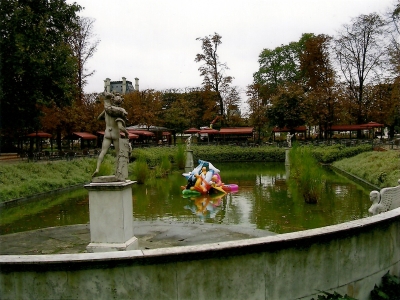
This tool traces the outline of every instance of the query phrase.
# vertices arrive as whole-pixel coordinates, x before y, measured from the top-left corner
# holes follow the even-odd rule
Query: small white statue
[[[192,136],[190,135],[186,140],[186,149],[189,150],[190,150],[191,144],[191,140]]]
[[[373,203],[368,212],[374,215],[394,209],[400,207],[400,180],[398,180],[398,185],[394,187],[390,187],[384,188],[379,191],[372,191],[370,194],[370,199]]]
[[[287,142],[289,149],[291,146],[291,140],[294,135],[295,134],[292,134],[288,133],[287,136]]]
[[[368,211],[373,215],[379,214],[382,210],[382,208],[380,204],[379,205],[380,199],[380,193],[377,191],[374,191],[370,192],[370,199],[372,203],[372,205],[369,209]]]

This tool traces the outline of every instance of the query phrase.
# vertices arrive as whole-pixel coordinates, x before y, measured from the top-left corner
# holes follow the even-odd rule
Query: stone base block
[[[186,153],[186,159],[185,168],[185,172],[188,173],[192,171],[194,167],[193,155],[193,151],[191,150],[187,150]]]
[[[133,250],[138,249],[138,243],[137,239],[133,234],[133,218],[132,195],[132,190],[131,185],[135,182],[131,181],[124,181],[120,182],[91,183],[84,186],[89,192],[90,233],[90,243],[87,247],[88,252],[114,251]]]
[[[138,239],[135,237],[133,237],[124,243],[89,243],[87,247],[86,248],[88,253],[104,252],[119,251],[123,251],[136,250],[139,248],[138,243]]]

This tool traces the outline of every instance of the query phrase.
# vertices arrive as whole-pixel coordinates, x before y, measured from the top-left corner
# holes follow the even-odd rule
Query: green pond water
[[[196,223],[237,224],[249,227],[268,230],[278,233],[285,233],[321,227],[345,222],[369,216],[368,209],[371,204],[369,197],[370,188],[362,186],[336,173],[329,168],[324,167],[324,177],[326,182],[323,188],[324,192],[317,204],[306,204],[299,194],[296,185],[288,184],[287,176],[288,172],[283,163],[222,163],[214,165],[221,170],[221,176],[223,183],[239,184],[239,192],[213,196],[202,196],[195,198],[183,198],[180,187],[186,185],[186,179],[178,172],[171,174],[166,178],[153,180],[145,185],[134,184],[132,195],[134,220],[166,220]],[[59,194],[54,194],[25,202],[9,207],[0,207],[0,235],[49,227],[79,224],[85,224],[89,222],[89,212],[88,193],[84,188],[81,188]]]

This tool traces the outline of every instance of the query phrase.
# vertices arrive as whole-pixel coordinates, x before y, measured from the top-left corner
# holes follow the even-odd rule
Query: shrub
[[[167,155],[163,155],[161,159],[161,163],[155,167],[155,177],[163,177],[168,174],[171,169],[172,164],[171,163]]]
[[[132,151],[131,156],[131,160],[134,161],[141,157],[146,160],[147,163],[149,167],[155,167],[161,163],[161,158],[166,155],[170,161],[173,161],[175,156],[176,148],[174,147],[153,147],[151,148],[134,148]]]
[[[104,158],[103,161],[100,166],[99,171],[96,175],[97,176],[106,176],[115,174],[115,164],[114,160],[115,160],[111,155],[107,154]],[[95,168],[95,164],[93,169],[94,170]],[[96,162],[97,164],[97,161]]]
[[[399,293],[400,287],[400,281],[398,277],[390,275],[388,271],[382,278],[382,284],[379,286],[375,285],[373,290],[371,292],[371,300],[391,300],[400,299]],[[337,292],[331,293],[325,292],[321,292],[325,295],[318,295],[317,300],[331,300],[338,299],[357,300],[354,298],[352,298],[346,295],[343,296]],[[311,300],[315,300],[313,297]]]
[[[146,159],[144,156],[140,156],[134,163],[133,169],[134,175],[136,179],[137,183],[142,184],[145,182],[149,175],[149,167],[147,163]]]
[[[350,300],[355,300],[357,299],[347,296],[347,294],[343,296],[342,295],[335,292],[334,293],[322,292],[325,295],[318,295],[318,296],[317,300],[333,300],[337,299]],[[314,298],[313,298],[310,300],[314,300]]]
[[[185,148],[183,144],[179,144],[176,150],[175,157],[175,162],[180,170],[184,169],[185,168],[186,160],[186,155]]]
[[[400,289],[400,281],[398,277],[390,275],[388,271],[382,278],[382,284],[379,286],[375,286],[373,290],[371,292],[371,299],[374,300],[395,299],[400,299],[399,293]]]
[[[323,185],[324,180],[322,171],[318,164],[317,160],[312,155],[310,147],[300,147],[295,142],[289,153],[290,169],[291,171],[290,180],[294,180],[304,199],[308,203],[316,203],[320,197]]]

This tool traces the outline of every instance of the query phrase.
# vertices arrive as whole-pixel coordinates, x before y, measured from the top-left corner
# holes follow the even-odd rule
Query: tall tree
[[[184,130],[192,126],[193,122],[198,116],[198,109],[192,107],[191,104],[185,95],[181,94],[177,94],[177,99],[171,105],[168,109],[164,111],[163,116],[164,123],[168,128],[173,130],[178,133],[183,133]]]
[[[68,5],[65,0],[45,0],[27,1],[9,0],[0,2],[0,55],[2,63],[0,80],[1,92],[1,123],[2,131],[11,132],[18,132],[18,129],[27,130],[38,129],[40,112],[37,104],[54,102],[57,106],[69,105],[74,98],[76,91],[75,75],[77,71],[77,64],[68,41],[71,35],[71,29],[77,27],[77,12],[82,8],[76,4]]]
[[[385,56],[385,43],[383,37],[384,22],[378,14],[373,13],[368,15],[361,15],[353,20],[352,24],[345,24],[342,30],[335,41],[334,49],[337,57],[342,74],[349,88],[349,100],[353,102],[356,108],[354,118],[357,123],[360,124],[366,121],[365,117],[362,113],[365,104],[364,91],[366,84],[378,83],[383,71],[383,67]]]
[[[203,53],[197,54],[195,60],[197,62],[203,62],[203,65],[199,67],[200,74],[203,78],[203,86],[207,89],[209,89],[216,92],[217,100],[219,107],[220,115],[224,117],[225,109],[222,95],[221,94],[223,90],[227,89],[229,85],[232,81],[233,77],[229,76],[225,76],[225,71],[229,69],[225,63],[221,63],[217,52],[219,47],[222,43],[220,34],[214,33],[214,35],[210,35],[202,38],[198,38],[195,40],[200,40],[202,43],[202,49]]]
[[[255,127],[257,134],[258,139],[258,143],[260,143],[262,133],[266,127],[268,119],[267,116],[267,105],[264,105],[263,100],[260,95],[259,86],[258,84],[252,84],[247,87],[246,95],[248,96],[247,102],[249,109],[249,124]]]
[[[389,34],[389,38],[390,42],[388,50],[389,50],[389,60],[391,73],[393,82],[391,96],[391,102],[396,103],[391,112],[390,121],[386,123],[389,127],[389,133],[390,137],[393,137],[396,126],[398,131],[400,132],[400,0],[397,1],[388,13],[387,32]]]
[[[133,125],[142,125],[148,128],[153,125],[158,126],[163,125],[163,120],[161,119],[162,111],[162,104],[163,104],[161,92],[150,89],[149,90],[137,91],[129,93],[124,95],[124,101],[123,105],[126,110],[128,114],[129,119],[128,124]]]
[[[197,112],[197,116],[192,120],[192,126],[198,128],[209,124],[215,117],[218,113],[219,109],[215,101],[216,93],[208,89],[202,88],[204,89],[198,88],[186,88],[183,95],[193,109]]]
[[[77,79],[78,91],[78,102],[82,104],[83,98],[83,89],[87,83],[87,78],[91,76],[95,73],[95,70],[89,71],[87,68],[87,63],[89,59],[93,56],[97,49],[97,47],[101,40],[95,38],[93,31],[93,25],[95,20],[90,18],[84,17],[80,17],[77,22],[78,22],[77,27],[72,33],[70,44],[72,48],[75,57],[76,57],[78,65]]]
[[[271,106],[268,107],[267,112],[268,117],[272,126],[277,126],[281,128],[286,127],[290,130],[291,133],[294,133],[294,128],[306,124],[306,117],[311,108],[305,100],[305,94],[302,86],[296,83],[286,83],[286,85],[279,86],[277,91],[271,100]]]
[[[326,35],[318,35],[310,38],[306,41],[304,49],[300,55],[300,68],[304,78],[304,85],[307,92],[306,100],[313,109],[309,111],[307,123],[310,125],[317,125],[327,128],[337,122],[337,98],[336,75],[330,57],[330,42],[332,38]],[[327,130],[324,131],[320,130],[320,133],[324,132],[327,133]]]
[[[260,95],[264,100],[265,104],[267,104],[269,98],[276,92],[279,85],[285,84],[287,82],[298,82],[302,77],[300,66],[300,55],[303,51],[305,46],[305,42],[314,35],[310,33],[306,33],[296,42],[292,42],[287,45],[282,45],[273,49],[264,49],[259,56],[259,70],[253,74],[253,83],[258,85],[260,88]]]
[[[241,113],[240,108],[241,98],[239,92],[239,88],[236,86],[232,87],[230,87],[225,91],[223,95],[225,111],[225,118],[224,122],[228,126],[239,126],[241,123]]]

